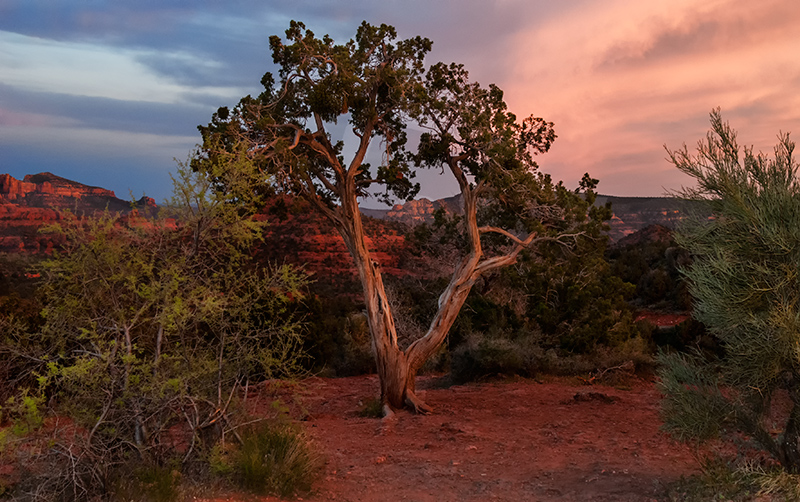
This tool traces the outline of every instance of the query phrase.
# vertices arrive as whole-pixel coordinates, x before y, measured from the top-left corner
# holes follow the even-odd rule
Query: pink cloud
[[[520,30],[508,45],[503,64],[515,69],[497,84],[504,88],[511,108],[520,115],[535,113],[555,122],[558,139],[549,153],[540,160],[543,169],[573,185],[586,170],[600,178],[602,192],[623,195],[661,195],[665,188],[678,188],[688,180],[665,161],[664,143],[675,149],[686,143],[693,146],[708,130],[708,111],[720,105],[724,116],[740,134],[740,142],[770,153],[779,130],[800,132],[800,96],[797,91],[800,80],[800,38],[793,33],[800,20],[800,13],[792,0],[742,4],[732,0],[701,3],[691,0],[640,2],[633,0],[618,0],[600,3],[587,3],[570,10],[562,10],[527,30]]]
[[[45,115],[31,113],[17,112],[1,108],[0,109],[0,126],[10,126],[23,127],[30,126],[37,127],[53,125],[53,118]]]

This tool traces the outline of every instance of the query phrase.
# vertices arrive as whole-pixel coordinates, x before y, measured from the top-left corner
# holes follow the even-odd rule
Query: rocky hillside
[[[260,258],[273,263],[288,263],[300,266],[310,273],[315,280],[323,279],[327,282],[336,283],[353,280],[357,273],[350,255],[342,239],[330,222],[311,208],[307,202],[286,197],[278,200],[265,210],[262,217],[268,221],[263,243],[257,254]],[[397,276],[409,274],[408,270],[415,268],[407,263],[410,258],[407,253],[404,235],[407,227],[395,221],[387,221],[368,217],[363,220],[367,235],[367,243],[371,250],[373,259],[379,263],[384,274]]]
[[[609,223],[610,229],[609,234],[613,242],[651,225],[659,225],[672,229],[681,221],[693,213],[701,210],[698,204],[671,197],[622,197],[599,195],[596,204],[601,205],[611,201],[613,216]]]
[[[613,242],[650,225],[656,224],[673,229],[677,223],[687,217],[694,204],[675,198],[663,197],[623,197],[599,195],[595,204],[603,205],[611,201],[613,216],[609,224],[609,235]],[[431,202],[426,199],[414,200],[387,210],[367,209],[362,211],[371,217],[400,222],[412,225],[433,222],[433,212],[443,206],[448,212],[460,212],[460,195]]]
[[[91,215],[107,209],[113,212],[128,213],[134,208],[155,208],[155,202],[151,198],[143,197],[134,204],[117,198],[113,191],[86,185],[60,177],[51,173],[46,172],[33,175],[26,175],[21,181],[8,174],[0,174],[0,252],[29,252],[34,253],[46,251],[54,247],[53,236],[40,234],[38,230],[44,225],[59,221],[63,218],[66,210],[78,215]]]
[[[145,197],[133,204],[117,198],[113,191],[86,185],[48,173],[25,176],[21,181],[7,174],[0,175],[0,252],[15,253],[34,253],[47,252],[60,243],[54,241],[58,236],[39,233],[40,227],[63,220],[66,210],[79,215],[90,216],[106,209],[112,212],[128,213],[134,208],[155,208],[154,200]],[[273,263],[291,263],[303,267],[318,279],[324,277],[329,281],[352,280],[356,272],[343,241],[331,224],[302,201],[282,198],[273,201],[273,205],[265,209],[262,217],[269,222],[259,256]],[[400,265],[405,247],[404,235],[405,226],[398,222],[366,218],[365,222],[374,259],[382,265],[384,272],[390,275],[404,275]],[[425,210],[420,210],[419,214],[427,214]]]
[[[154,200],[145,197],[134,203],[117,198],[113,191],[72,181],[47,172],[25,176],[21,181],[7,174],[0,174],[0,252],[41,252],[52,248],[50,237],[39,234],[38,229],[45,224],[60,220],[66,210],[82,215],[90,215],[103,210],[126,213],[133,208],[155,208]],[[350,259],[339,236],[320,219],[307,215],[295,207],[286,218],[271,218],[273,225],[269,231],[273,248],[285,250],[291,261],[305,263],[316,272],[349,270]],[[453,213],[460,212],[460,195],[434,201],[422,198],[386,209],[364,209],[363,214],[388,224],[377,222],[371,223],[373,246],[382,262],[389,268],[397,268],[397,253],[391,251],[402,248],[403,231],[398,224],[413,225],[432,222],[434,213],[439,207]],[[690,207],[687,203],[674,198],[658,197],[619,197],[599,195],[597,204],[611,202],[614,215],[611,221],[609,234],[614,242],[651,224],[658,224],[670,228],[686,216]]]

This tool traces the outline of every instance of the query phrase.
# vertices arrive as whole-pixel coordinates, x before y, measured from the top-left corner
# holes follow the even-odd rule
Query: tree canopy
[[[533,156],[547,151],[556,137],[552,123],[534,116],[520,120],[507,109],[502,90],[493,84],[487,88],[473,82],[462,65],[438,63],[427,68],[424,61],[432,42],[420,37],[399,40],[392,26],[362,23],[353,39],[338,45],[328,36],[318,38],[301,23],[292,21],[284,37],[270,37],[273,61],[279,66],[277,78],[268,72],[262,80],[264,91],[257,97],[245,96],[234,108],[220,107],[207,126],[199,126],[203,138],[202,153],[192,162],[195,169],[213,173],[223,172],[232,152],[243,152],[262,181],[252,186],[255,193],[287,193],[305,198],[334,224],[354,259],[361,280],[386,412],[405,404],[421,412],[430,409],[414,395],[414,378],[421,365],[439,348],[474,283],[483,276],[516,261],[520,252],[546,242],[567,246],[586,234],[594,237],[607,210],[589,209],[597,181],[586,175],[575,192],[539,172]],[[414,198],[420,187],[413,181],[418,168],[440,169],[453,175],[460,190],[463,216],[459,225],[464,245],[461,263],[454,263],[453,279],[438,300],[439,309],[425,335],[405,348],[399,347],[395,324],[381,276],[380,265],[370,256],[358,202],[361,197],[375,196],[384,201]],[[354,142],[334,141],[331,131],[339,121],[348,121]],[[414,149],[409,147],[408,125],[423,129]],[[380,145],[378,166],[367,163],[372,144]]]

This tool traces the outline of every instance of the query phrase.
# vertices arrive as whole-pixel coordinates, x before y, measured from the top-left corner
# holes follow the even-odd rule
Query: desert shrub
[[[182,495],[181,483],[182,479],[180,462],[169,462],[165,465],[132,465],[122,467],[112,475],[113,480],[110,488],[113,500],[121,500],[133,502],[174,502],[179,500]]]
[[[232,449],[229,453],[228,461],[233,478],[239,486],[258,494],[273,494],[285,497],[291,496],[298,492],[308,492],[319,472],[321,461],[312,444],[305,434],[290,425],[277,423],[262,422],[245,429],[242,433],[242,443]]]
[[[613,348],[599,347],[588,353],[572,353],[549,346],[542,334],[538,332],[523,333],[513,337],[476,332],[469,335],[466,341],[452,351],[450,361],[451,378],[454,382],[461,383],[486,377],[516,375],[526,377],[536,377],[544,374],[566,376],[584,376],[592,381],[601,380],[610,381],[624,373],[625,379],[636,371],[649,370],[653,364],[653,349],[651,341],[638,336],[630,338]]]
[[[636,286],[635,293],[632,299],[636,305],[669,310],[689,310],[691,306],[691,297],[688,292],[687,285],[679,270],[681,266],[690,264],[690,256],[687,250],[677,245],[670,232],[668,240],[645,240],[630,244],[619,244],[609,247],[605,255],[611,265],[610,272],[623,281]]]
[[[746,148],[741,156],[735,133],[715,109],[711,116],[712,131],[699,145],[697,155],[691,155],[686,148],[669,153],[677,168],[696,179],[697,186],[683,191],[687,198],[699,201],[713,212],[713,218],[690,219],[678,232],[678,242],[694,254],[691,266],[683,270],[689,281],[694,303],[693,316],[706,325],[712,335],[719,339],[723,350],[721,357],[711,359],[704,354],[668,354],[661,357],[661,387],[665,397],[662,407],[666,428],[682,440],[700,440],[719,435],[733,440],[736,432],[743,433],[791,474],[800,474],[800,355],[797,350],[800,330],[800,286],[798,282],[800,267],[800,181],[797,176],[798,165],[793,156],[794,144],[783,134],[771,158]]]
[[[329,289],[319,292],[313,284],[298,314],[302,317],[305,328],[304,351],[308,356],[308,369],[327,376],[351,376],[373,372],[375,367],[367,323],[359,305],[347,294],[336,294]]]
[[[0,406],[0,427],[5,423],[10,423],[9,433],[13,434],[19,437],[23,437],[40,428],[44,421],[44,396],[30,391],[28,388],[23,388],[18,391],[17,395],[13,395],[7,399],[3,406]]]
[[[35,266],[41,262],[42,258],[25,255],[12,255],[0,254],[0,383],[0,404],[13,396],[20,387],[36,387],[36,382],[32,371],[38,364],[37,359],[47,350],[29,334],[35,332],[41,328],[43,320],[40,314],[41,306],[36,296],[36,289],[41,281],[37,274],[33,272]],[[20,344],[26,347],[24,351],[15,350]]]
[[[182,168],[170,219],[146,220],[135,215],[122,218],[109,214],[88,221],[68,220],[57,230],[67,235],[64,253],[57,253],[42,265],[43,326],[32,333],[21,329],[0,341],[1,351],[23,355],[38,363],[28,367],[38,392],[52,404],[54,414],[70,419],[73,429],[55,431],[48,439],[29,435],[37,455],[18,458],[31,473],[26,484],[33,500],[85,500],[109,495],[114,479],[132,464],[148,466],[141,473],[143,486],[152,484],[158,493],[168,493],[167,476],[159,469],[178,458],[176,473],[206,459],[206,452],[233,432],[243,416],[238,397],[247,383],[290,375],[300,368],[301,348],[300,324],[292,314],[292,306],[301,293],[305,276],[289,266],[257,268],[250,259],[251,242],[258,239],[261,224],[246,217],[203,179]],[[21,385],[16,391],[24,399],[7,404],[16,427],[28,429],[43,401],[34,401]]]
[[[684,477],[677,481],[666,486],[665,498],[671,502],[705,502],[711,500],[723,500],[737,502],[791,501],[800,500],[800,476],[788,473],[774,465],[768,465],[741,458],[733,459],[718,453],[713,453],[700,459],[701,474]]]
[[[498,336],[489,337],[478,333],[473,333],[462,343],[457,346],[451,353],[450,364],[451,375],[454,381],[459,383],[490,375],[528,375],[531,369],[528,365],[528,354],[523,353],[526,348],[520,341]]]
[[[635,321],[632,309],[626,301],[632,296],[634,287],[609,274],[606,262],[597,260],[593,266],[576,264],[546,267],[542,264],[527,264],[530,269],[516,277],[498,277],[495,283],[469,298],[451,333],[450,348],[450,368],[456,380],[462,381],[495,373],[531,376],[538,373],[581,374],[619,364],[625,359],[636,360],[638,367],[652,363],[652,331],[647,325]]]

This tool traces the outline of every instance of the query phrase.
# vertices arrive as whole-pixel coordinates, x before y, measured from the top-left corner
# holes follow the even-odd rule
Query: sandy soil
[[[304,416],[303,423],[325,455],[326,463],[315,493],[303,499],[314,501],[578,501],[656,501],[663,493],[665,484],[698,471],[698,465],[690,448],[676,443],[659,430],[658,404],[660,396],[652,381],[634,380],[621,387],[579,385],[575,380],[555,380],[539,383],[530,379],[441,387],[441,378],[421,377],[418,386],[436,413],[422,417],[401,411],[392,422],[358,416],[364,402],[375,396],[378,388],[377,376],[336,379],[312,379],[304,383],[297,408]],[[265,404],[273,398],[265,391],[258,396]]]

